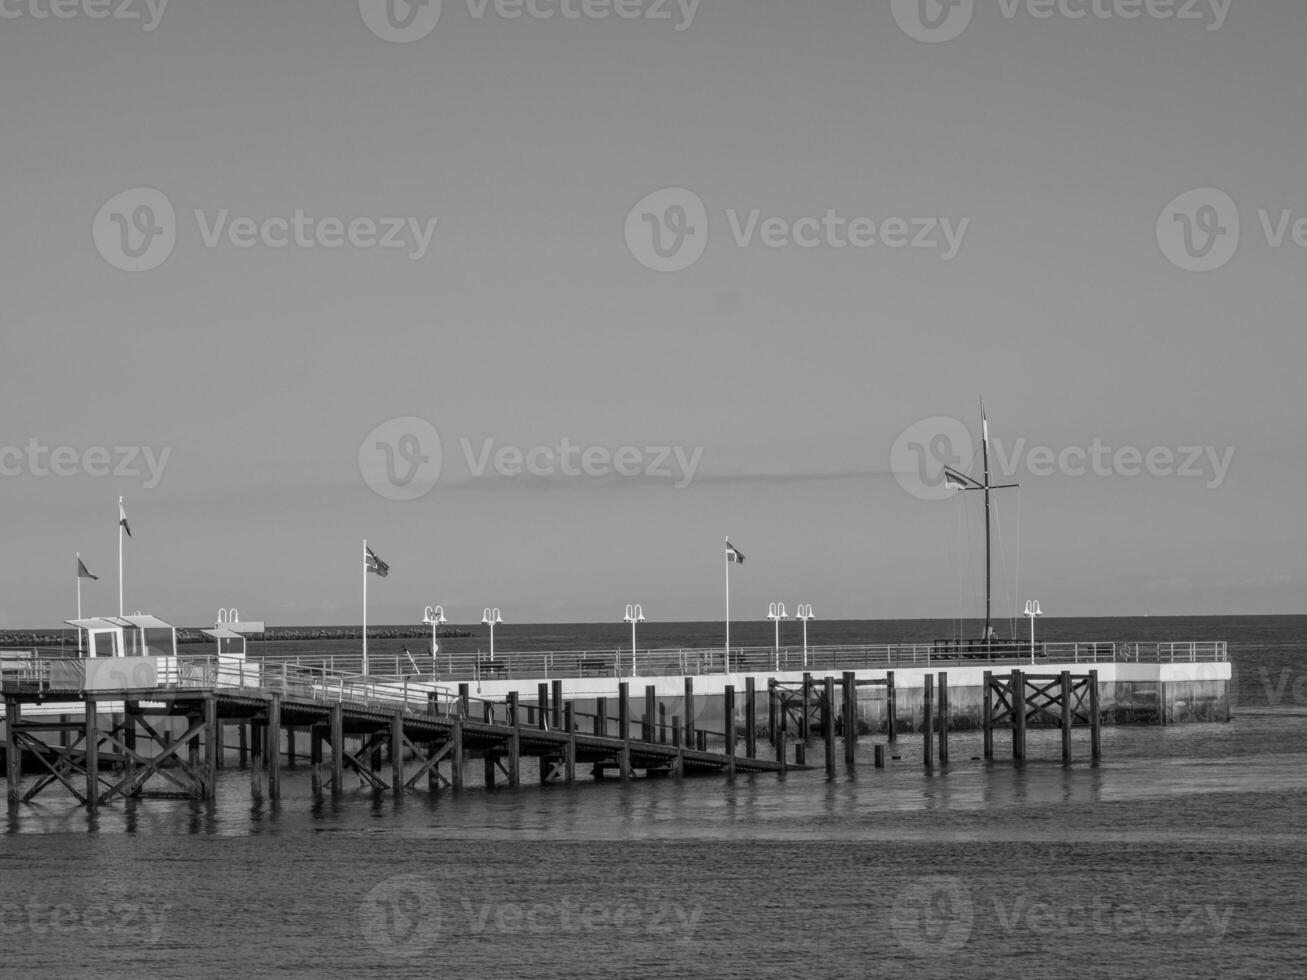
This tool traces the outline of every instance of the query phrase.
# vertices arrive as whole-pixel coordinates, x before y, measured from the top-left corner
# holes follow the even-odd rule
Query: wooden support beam
[[[1072,691],[1071,671],[1061,671],[1061,729],[1062,759],[1064,764],[1070,764],[1072,760],[1072,715],[1071,711]]]
[[[695,745],[695,734],[697,722],[695,709],[693,680],[692,676],[685,676],[684,681],[684,700],[685,722],[685,745],[690,746]]]
[[[813,681],[811,672],[804,672],[802,676],[801,711],[798,735],[800,740],[806,745],[810,737],[810,723],[809,719],[810,705],[810,693]]]
[[[594,726],[594,733],[596,736],[607,737],[607,698],[603,697],[596,698],[596,714]]]
[[[749,758],[756,758],[756,729],[757,721],[756,688],[755,678],[751,675],[745,677],[745,755]]]
[[[874,767],[878,769],[885,769],[885,745],[878,744],[873,747],[873,753]]]
[[[933,722],[934,676],[928,673],[923,677],[923,763],[926,768],[933,768],[934,729]]]
[[[886,685],[887,740],[891,745],[897,742],[897,701],[895,675],[895,671],[891,670],[887,672]]]
[[[243,769],[247,767],[248,763],[248,742],[249,722],[244,720],[237,723],[238,735],[238,766]]]
[[[642,740],[646,742],[654,742],[656,738],[653,727],[657,711],[657,704],[656,689],[654,685],[646,685],[644,694],[646,723],[642,735]]]
[[[834,709],[834,679],[828,675],[823,680],[823,697],[821,705],[821,723],[824,741],[824,749],[825,769],[828,778],[834,778],[836,770],[836,747]]]
[[[507,694],[508,711],[512,728],[508,741],[508,771],[509,787],[516,790],[520,785],[520,746],[521,716],[518,692],[512,691]]]
[[[576,734],[575,729],[574,706],[569,701],[563,709],[563,721],[567,734],[567,741],[564,747],[564,779],[565,785],[570,786],[574,785],[576,776]]]
[[[854,672],[847,671],[842,673],[843,716],[845,760],[845,766],[854,766],[856,761],[857,720],[856,677]]]
[[[345,752],[343,728],[343,708],[341,704],[337,703],[330,706],[330,741],[332,749],[332,796],[339,796],[343,790]]]
[[[462,718],[468,718],[470,705],[470,684],[461,682],[458,686],[458,694],[459,708],[458,712]]]
[[[549,686],[548,682],[538,682],[537,689],[538,724],[539,730],[548,730],[549,726]],[[544,764],[542,756],[542,769]]]
[[[1009,696],[1012,711],[1013,757],[1016,761],[1024,760],[1026,756],[1026,716],[1027,702],[1025,692],[1025,678],[1022,672],[1014,669],[1011,674],[1011,685]]]
[[[489,791],[495,788],[496,775],[495,774],[495,760],[491,750],[487,749],[484,756],[484,782],[485,788]]]
[[[97,715],[97,701],[88,697],[85,702],[85,737],[86,753],[85,757],[86,789],[85,795],[87,808],[93,812],[97,809],[99,794],[98,750],[100,740]]]
[[[551,723],[554,730],[559,730],[564,726],[563,709],[563,680],[556,679],[551,682],[551,692],[550,703],[552,715]]]
[[[22,798],[21,789],[21,751],[18,732],[21,721],[21,704],[17,698],[10,696],[5,697],[7,803],[10,809],[16,808]]]
[[[679,716],[674,715],[672,721],[672,744],[676,751],[675,760],[675,775],[679,780],[684,774],[684,763],[683,732]]]
[[[463,737],[463,721],[461,717],[456,717],[453,723],[451,735],[452,746],[451,751],[451,780],[453,789],[457,792],[464,788],[464,760]]]
[[[984,760],[989,761],[993,759],[993,692],[994,683],[992,671],[985,671],[983,675],[982,688],[982,714],[983,756]]]
[[[632,775],[631,766],[629,682],[619,682],[619,737],[622,742],[619,757],[619,766],[620,778],[625,781],[630,779]]]
[[[667,721],[667,711],[665,703],[659,702],[658,707],[658,722],[657,741],[661,744],[667,744],[668,740]]]
[[[404,715],[402,710],[394,710],[391,716],[391,726],[389,739],[392,771],[391,778],[391,786],[395,795],[402,795],[405,787],[403,758],[405,742],[404,735]]]
[[[252,799],[257,801],[262,799],[262,778],[261,771],[264,765],[263,752],[263,747],[266,741],[262,727],[262,723],[252,718],[250,722],[250,790]]]
[[[768,678],[768,741],[774,747],[777,741],[779,721],[777,714],[776,679]]]
[[[205,768],[204,799],[211,801],[216,800],[217,793],[216,786],[222,751],[222,727],[219,721],[217,699],[214,694],[209,694],[204,697],[205,743]],[[135,723],[133,715],[127,714],[128,726],[124,737],[134,744],[135,738]]]
[[[938,714],[939,736],[939,761],[941,766],[947,766],[949,761],[949,710],[948,677],[947,672],[940,671],[938,675]]]
[[[723,694],[723,712],[725,736],[725,752],[728,758],[727,767],[727,775],[729,779],[734,779],[736,775],[736,758],[735,689],[733,685],[726,685]]]
[[[315,797],[320,796],[323,788],[323,733],[320,725],[313,725],[309,731],[310,747],[310,757],[311,791]]]
[[[1089,675],[1088,686],[1090,723],[1091,727],[1091,758],[1095,763],[1101,759],[1101,721],[1099,697],[1098,676],[1097,670],[1090,670]]]
[[[281,696],[278,692],[270,695],[267,729],[267,742],[268,790],[270,799],[275,801],[280,799],[281,780],[280,769],[281,713]]]

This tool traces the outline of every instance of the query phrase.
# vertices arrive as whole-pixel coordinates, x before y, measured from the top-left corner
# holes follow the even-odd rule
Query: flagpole
[[[80,573],[80,553],[75,554],[78,564],[75,569],[77,592],[77,619],[82,620],[82,609],[80,589],[81,574]],[[82,637],[80,626],[77,631],[78,635],[78,654],[80,658],[82,651]]]
[[[118,590],[119,594],[118,613],[120,619],[123,614],[123,534],[124,528],[122,520],[123,508],[123,497],[119,496],[120,518],[118,524]]]
[[[726,634],[724,667],[729,674],[730,664],[729,660],[730,646],[730,566],[729,553],[724,550],[726,588],[725,592],[726,598]],[[726,543],[729,547],[729,536],[726,536]]]
[[[366,539],[363,539],[363,567],[364,571],[363,578],[363,617],[362,640],[362,673],[366,677],[368,673],[367,630],[367,582],[368,568]]]

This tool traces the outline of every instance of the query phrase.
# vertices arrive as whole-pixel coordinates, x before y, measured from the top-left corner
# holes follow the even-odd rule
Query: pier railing
[[[929,643],[792,647],[732,647],[728,657],[724,648],[637,650],[633,663],[630,649],[601,651],[497,652],[495,658],[476,653],[425,655],[370,655],[368,673],[375,676],[422,676],[444,681],[554,678],[682,676],[733,673],[892,668],[975,663],[1018,665],[1032,661],[1080,664],[1115,663],[1209,663],[1229,660],[1226,641],[1140,642],[1065,641],[1030,644],[1022,642],[990,643],[950,641]],[[360,654],[332,655],[295,654],[258,656],[257,661],[269,666],[282,664],[359,675],[364,671]]]

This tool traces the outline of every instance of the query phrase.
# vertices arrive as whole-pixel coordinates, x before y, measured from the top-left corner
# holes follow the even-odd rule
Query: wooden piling
[[[310,760],[311,790],[315,798],[321,794],[323,787],[323,756],[322,747],[323,737],[320,725],[315,725],[310,728],[309,734],[310,744]]]
[[[265,764],[263,756],[263,746],[266,740],[261,726],[265,723],[251,719],[250,760],[250,790],[252,799],[256,801],[261,800],[263,795],[262,780],[262,770]]]
[[[735,689],[733,685],[726,685],[723,694],[723,711],[725,738],[725,752],[728,757],[727,768],[727,775],[728,779],[734,779],[736,775],[735,753],[736,749],[735,704]]]
[[[540,730],[548,730],[549,726],[549,686],[547,682],[540,682],[538,685],[537,697],[538,701],[538,726]]]
[[[776,679],[768,678],[768,741],[774,747],[777,741],[779,720],[777,714]]]
[[[809,719],[810,705],[810,693],[812,685],[812,673],[804,672],[802,676],[801,711],[798,736],[801,741],[806,744],[810,737],[810,723]]]
[[[456,717],[453,722],[451,734],[452,746],[450,755],[452,788],[456,791],[461,791],[464,787],[464,767],[463,730],[463,717]]]
[[[267,744],[268,748],[268,788],[270,800],[280,800],[280,755],[279,751],[281,720],[281,695],[275,693],[270,696],[268,712]]]
[[[564,748],[564,779],[565,785],[571,786],[575,784],[576,770],[576,737],[573,705],[569,701],[563,709],[564,723],[567,734],[567,741]]]
[[[667,744],[668,740],[667,723],[666,705],[660,702],[658,705],[658,740],[660,744]]]
[[[642,740],[648,742],[655,741],[653,727],[657,709],[657,701],[655,685],[646,685],[644,690],[645,712],[646,721],[642,729]]]
[[[343,706],[338,703],[330,706],[330,741],[332,748],[332,796],[338,796],[343,792],[344,782],[344,746],[343,723]]]
[[[1061,697],[1061,729],[1062,759],[1064,764],[1071,764],[1072,757],[1071,672],[1063,670],[1060,677]]]
[[[821,723],[824,741],[824,748],[825,770],[828,778],[833,778],[836,770],[836,761],[834,721],[834,682],[832,677],[828,675],[823,679],[823,698],[821,706]]]
[[[286,764],[289,769],[295,769],[296,730],[294,726],[288,726],[285,728],[286,750]]]
[[[209,694],[204,697],[205,743],[205,765],[204,798],[210,801],[216,800],[216,789],[217,777],[222,751],[222,727],[219,722],[216,695]],[[133,717],[129,726],[134,729],[135,721]]]
[[[1097,670],[1090,670],[1089,675],[1088,705],[1090,717],[1091,733],[1091,758],[1095,763],[1101,759],[1101,719],[1099,698],[1098,675]]]
[[[757,720],[756,685],[754,676],[747,676],[745,680],[745,752],[747,757],[756,759],[756,734]]]
[[[5,703],[6,747],[6,770],[7,802],[10,809],[15,808],[21,802],[21,751],[18,736],[18,728],[21,722],[21,705],[17,698],[7,695]]]
[[[469,718],[470,696],[470,684],[461,682],[458,686],[459,714],[461,718]]]
[[[897,737],[897,703],[895,671],[891,670],[887,672],[886,685],[886,729],[887,739],[890,744],[896,743]]]
[[[983,759],[987,761],[993,760],[993,676],[992,671],[985,671],[983,675],[982,704]]]
[[[550,706],[552,714],[551,723],[554,730],[560,730],[565,723],[563,707],[563,680],[556,679],[551,682]]]
[[[1011,689],[1009,694],[1013,715],[1012,723],[1013,739],[1013,760],[1024,760],[1026,756],[1026,703],[1024,674],[1019,670],[1013,670],[1011,674]]]
[[[402,795],[404,790],[404,772],[403,759],[404,753],[403,712],[399,710],[392,711],[390,732],[391,778],[392,790],[397,795]]]
[[[685,728],[686,733],[685,742],[686,746],[693,746],[695,742],[696,720],[695,713],[693,680],[692,676],[685,676],[684,681],[684,694]]]
[[[238,762],[239,768],[243,769],[247,767],[248,763],[248,743],[249,721],[242,720],[237,724],[238,736]]]
[[[938,675],[938,685],[937,698],[938,702],[939,750],[939,761],[941,766],[947,766],[949,761],[949,745],[948,741],[949,713],[948,678],[947,672],[940,671]]]
[[[507,708],[512,728],[508,743],[508,780],[510,789],[517,789],[520,785],[520,742],[521,714],[517,691],[507,693]]]
[[[680,717],[674,715],[672,721],[672,745],[676,749],[675,766],[675,775],[679,780],[684,774],[684,763],[683,730],[680,723]]]
[[[596,715],[594,723],[594,735],[603,737],[607,737],[607,699],[603,697],[596,698]]]
[[[843,714],[845,761],[846,766],[854,766],[856,761],[857,718],[856,681],[855,673],[851,671],[845,671],[842,676]]]
[[[885,768],[885,746],[877,743],[873,748],[874,768],[881,769]]]
[[[630,716],[629,693],[629,683],[624,681],[619,683],[619,737],[622,742],[619,757],[619,771],[621,780],[627,780],[631,778]]]
[[[99,788],[99,767],[98,752],[100,739],[99,735],[97,713],[98,704],[93,698],[87,698],[85,702],[85,735],[86,797],[88,810],[93,812],[98,808]]]
[[[926,673],[923,678],[923,763],[926,768],[933,768],[934,729],[933,724],[933,692],[934,680],[933,675]]]
[[[496,775],[496,766],[494,754],[492,750],[486,749],[483,759],[484,765],[484,769],[483,776],[485,789],[489,791],[495,789]]]

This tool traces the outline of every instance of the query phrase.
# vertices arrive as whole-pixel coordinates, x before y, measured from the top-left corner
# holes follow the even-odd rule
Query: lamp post
[[[811,604],[800,603],[797,608],[795,618],[803,621],[803,664],[805,668],[808,666],[807,622],[814,617]]]
[[[423,623],[431,626],[432,630],[431,653],[433,664],[433,671],[435,670],[436,658],[439,649],[437,641],[437,626],[446,624],[447,620],[443,611],[443,607],[438,605],[433,607],[428,605],[424,610]]]
[[[1024,615],[1030,618],[1030,634],[1031,656],[1031,663],[1035,664],[1035,618],[1043,615],[1038,601],[1027,600],[1025,604]]]
[[[490,660],[494,661],[495,657],[494,650],[494,629],[495,625],[503,623],[499,607],[492,608],[488,607],[484,609],[482,623],[490,626]]]
[[[789,618],[783,603],[772,602],[769,605],[768,619],[773,621],[775,625],[775,640],[774,647],[775,669],[779,672],[779,622],[782,620],[788,620]]]
[[[636,624],[646,621],[640,604],[627,604],[625,608],[624,622],[631,624],[632,638],[632,653],[631,660],[632,676],[636,676]]]

